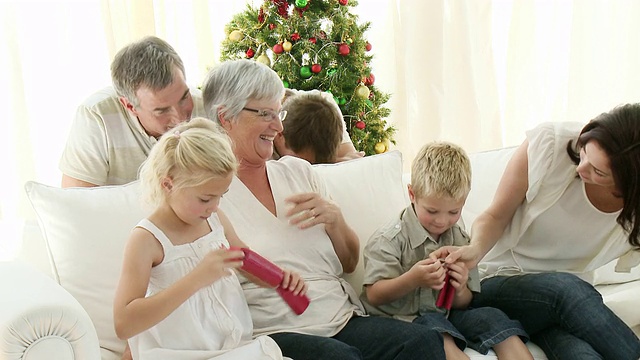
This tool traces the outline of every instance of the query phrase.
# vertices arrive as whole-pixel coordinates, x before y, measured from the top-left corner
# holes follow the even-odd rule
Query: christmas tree
[[[330,92],[342,110],[349,134],[356,149],[369,155],[388,151],[391,142],[395,144],[393,137],[396,129],[386,124],[385,118],[389,116],[390,110],[384,106],[390,96],[376,89],[374,76],[369,65],[372,57],[369,52],[373,46],[363,36],[371,23],[358,24],[358,17],[350,12],[350,8],[357,5],[356,0],[265,0],[258,10],[249,5],[245,11],[235,15],[225,29],[227,37],[223,42],[221,60],[245,58],[254,59],[272,67],[282,80],[285,87],[301,90],[315,89]]]

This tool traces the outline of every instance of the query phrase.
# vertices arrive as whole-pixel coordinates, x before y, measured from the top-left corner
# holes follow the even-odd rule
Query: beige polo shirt
[[[451,245],[468,245],[470,238],[457,224],[440,236],[439,242],[435,241],[429,233],[420,223],[411,204],[400,213],[399,217],[376,231],[369,240],[364,250],[364,263],[365,271],[363,285],[370,285],[379,280],[395,278],[406,272],[419,261],[427,258],[430,253],[442,246]],[[437,308],[435,304],[439,291],[428,288],[418,288],[402,297],[390,303],[376,307],[368,303],[363,287],[361,299],[368,313],[373,315],[392,316],[401,318],[414,317],[428,313],[437,312],[445,313],[445,309]],[[469,279],[467,284],[471,291],[480,292],[480,285],[478,272],[475,268],[469,271]]]
[[[136,117],[121,104],[118,96],[111,86],[94,93],[79,106],[64,150],[59,165],[62,173],[73,178],[101,186],[123,184],[136,180],[139,168],[157,141],[155,137],[148,135]],[[192,117],[205,116],[201,93],[198,89],[190,89],[194,105]]]

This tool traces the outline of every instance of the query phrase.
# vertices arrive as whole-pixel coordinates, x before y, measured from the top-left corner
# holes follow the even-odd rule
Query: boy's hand
[[[440,261],[436,259],[429,258],[416,262],[409,271],[418,287],[430,288],[432,289],[439,290],[444,287],[445,269]]]
[[[294,295],[302,295],[306,294],[307,290],[307,285],[298,273],[285,269],[283,269],[284,276],[281,284],[281,288],[286,289],[292,291]]]
[[[456,289],[456,292],[459,292],[463,290],[466,290],[467,286],[468,276],[468,268],[461,262],[458,262],[447,265],[447,271],[450,276],[450,282],[452,286]]]

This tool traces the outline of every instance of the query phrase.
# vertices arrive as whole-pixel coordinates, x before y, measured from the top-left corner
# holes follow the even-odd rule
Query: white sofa
[[[28,196],[36,212],[49,257],[50,264],[29,264],[18,262],[0,263],[0,282],[3,296],[0,308],[0,359],[84,359],[118,359],[125,346],[114,334],[111,307],[114,291],[119,275],[122,251],[130,229],[149,211],[140,204],[137,183],[120,186],[83,189],[62,189],[31,182],[25,186]],[[405,184],[408,176],[402,174],[402,158],[399,152],[390,152],[338,164],[316,166],[316,170],[327,182],[333,197],[341,206],[346,220],[354,227],[362,242],[361,249],[372,232],[409,204]],[[471,155],[474,174],[472,189],[463,217],[467,225],[489,203],[512,148]],[[624,275],[615,275],[608,266],[596,275],[596,280],[605,300],[636,332],[640,332],[640,314],[631,303],[640,297],[640,271]],[[361,287],[362,260],[356,272],[345,276],[358,291]],[[493,354],[483,356],[467,349],[471,359],[496,359]],[[540,349],[530,344],[536,359],[547,359]],[[50,266],[52,278],[35,269]]]

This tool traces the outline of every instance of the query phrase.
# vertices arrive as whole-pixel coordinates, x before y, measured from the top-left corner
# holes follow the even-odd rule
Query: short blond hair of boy
[[[459,146],[452,143],[439,141],[441,142],[431,142],[424,145],[413,160],[411,174],[411,187],[416,197],[420,198],[428,196],[445,197],[449,197],[455,200],[460,200],[466,198],[471,188],[471,166],[470,161],[465,151]]]

